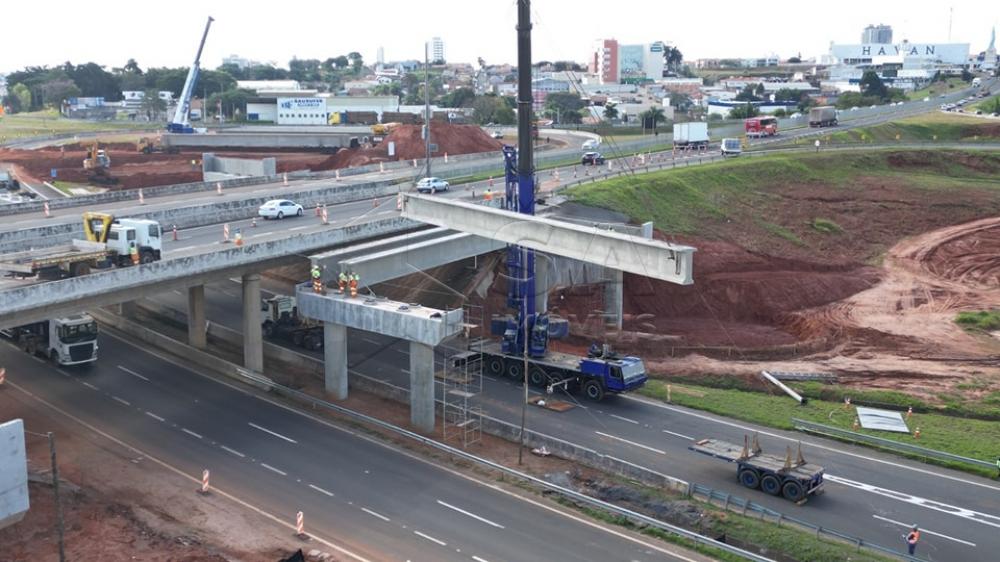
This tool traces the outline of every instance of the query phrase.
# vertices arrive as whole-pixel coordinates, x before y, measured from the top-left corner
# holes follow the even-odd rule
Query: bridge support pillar
[[[411,424],[420,431],[427,433],[433,432],[435,427],[434,372],[434,348],[429,345],[410,341],[409,347],[410,371],[410,396]]]
[[[623,325],[623,270],[605,269],[610,278],[606,283],[605,290],[605,313],[607,317],[606,324],[614,324],[617,330],[621,330]]]
[[[325,388],[326,392],[330,393],[338,400],[345,400],[348,396],[348,365],[347,342],[347,326],[330,322],[324,322],[324,356]]]
[[[260,275],[256,273],[242,275],[243,317],[243,335],[244,367],[255,372],[263,372],[263,348],[261,324],[261,318]]]
[[[207,330],[205,312],[205,300],[204,285],[196,285],[188,288],[188,312],[187,316],[188,326],[188,338],[190,346],[200,349],[205,349],[207,345]]]
[[[118,308],[118,312],[120,316],[127,318],[135,318],[137,314],[137,310],[138,306],[136,300],[131,300],[133,301],[128,301],[119,303]]]

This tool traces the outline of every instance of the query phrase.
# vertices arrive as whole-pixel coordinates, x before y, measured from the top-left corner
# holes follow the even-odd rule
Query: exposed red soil
[[[421,137],[422,125],[401,125],[394,128],[378,146],[367,148],[341,150],[316,169],[329,169],[361,166],[383,161],[422,159],[425,155],[424,141]],[[433,156],[453,155],[497,151],[501,149],[502,144],[485,133],[478,125],[459,125],[431,122],[431,137],[433,144],[438,145],[438,150]],[[395,143],[395,157],[388,156],[388,145],[391,142]]]

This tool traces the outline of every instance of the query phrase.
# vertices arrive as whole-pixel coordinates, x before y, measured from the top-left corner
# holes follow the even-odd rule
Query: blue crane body
[[[211,24],[215,19],[209,16],[196,55],[194,62],[189,70],[173,119],[167,125],[167,131],[171,133],[194,133],[194,129],[190,126],[189,118],[191,98],[197,81],[200,69],[200,60],[202,52]]]

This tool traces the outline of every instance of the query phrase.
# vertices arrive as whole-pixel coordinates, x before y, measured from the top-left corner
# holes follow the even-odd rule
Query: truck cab
[[[87,314],[77,314],[21,326],[2,331],[4,335],[9,337],[20,347],[31,354],[44,355],[56,363],[64,366],[86,364],[97,360],[97,344],[98,326],[94,319]]]
[[[115,219],[107,215],[94,213],[85,215],[84,220],[89,240],[105,243],[107,249],[111,254],[110,258],[120,267],[131,263],[130,250],[134,245],[139,255],[139,263],[149,263],[160,260],[162,255],[162,228],[157,221],[145,219]]]
[[[632,356],[620,356],[604,348],[600,355],[590,354],[580,361],[580,372],[590,378],[583,382],[583,390],[587,397],[593,400],[600,400],[604,393],[620,393],[632,391],[644,385],[648,379],[643,362],[640,358]],[[600,387],[592,384],[599,381]]]

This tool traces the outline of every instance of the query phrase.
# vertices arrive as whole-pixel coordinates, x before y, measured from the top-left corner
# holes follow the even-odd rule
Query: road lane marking
[[[333,493],[312,484],[309,484],[308,487],[312,489],[328,496],[329,497],[333,497],[334,495]]]
[[[390,519],[384,516],[365,507],[362,507],[361,510],[366,513],[384,521],[389,523]]]
[[[287,229],[290,231],[304,230],[302,229],[310,228],[310,225],[302,225],[304,226],[300,226]]]
[[[240,457],[244,459],[246,455],[240,452],[223,445],[219,446],[224,450],[230,453]]]
[[[597,431],[595,431],[596,434],[615,440],[622,442],[641,448],[663,455],[666,455],[665,451],[651,447],[615,436]]]
[[[181,429],[183,432],[188,434],[198,439],[203,439],[203,437],[199,434],[188,429],[182,427]]]
[[[639,422],[635,420],[614,414],[609,414],[609,416],[629,423],[639,425]]]
[[[99,391],[98,387],[90,383],[85,381],[81,381],[81,385],[82,384],[87,387],[93,389],[91,390]]]
[[[186,246],[178,248],[172,248],[171,250],[174,252],[181,252],[193,249],[199,247],[195,245],[188,245],[190,246]]]
[[[482,522],[500,529],[504,529],[506,528],[502,525],[480,516],[437,499],[437,503],[447,508]]]
[[[694,438],[686,435],[674,432],[667,430],[661,430],[665,433],[679,437],[687,440],[694,441]]]
[[[269,465],[265,463],[259,463],[262,467],[279,474],[283,476],[287,476],[287,473],[281,470]]]
[[[419,531],[412,531],[417,535],[441,546],[446,546],[447,544],[445,542],[423,533]]]
[[[289,442],[297,445],[297,441],[285,436],[253,423],[248,421],[248,425],[254,428],[272,435]]]
[[[118,366],[119,369],[129,374],[147,382],[151,381],[144,376],[123,366],[119,365]]]
[[[163,422],[166,420],[150,411],[146,411],[145,414],[150,417],[157,420],[158,421]]]
[[[119,397],[112,395],[112,399],[126,406],[131,406],[131,404],[127,401]]]
[[[488,562],[488,561],[480,557],[473,555],[472,558],[475,562]]]
[[[834,482],[865,491],[911,504],[948,514],[993,527],[1000,528],[1000,517],[963,508],[883,488],[858,482],[826,473],[825,480]]]
[[[928,533],[926,534],[937,536],[973,547],[978,546],[974,543],[932,531],[930,531],[922,527],[919,528],[921,533]],[[911,528],[913,523],[905,523],[893,520],[888,518],[873,514],[873,518],[907,528]]]

